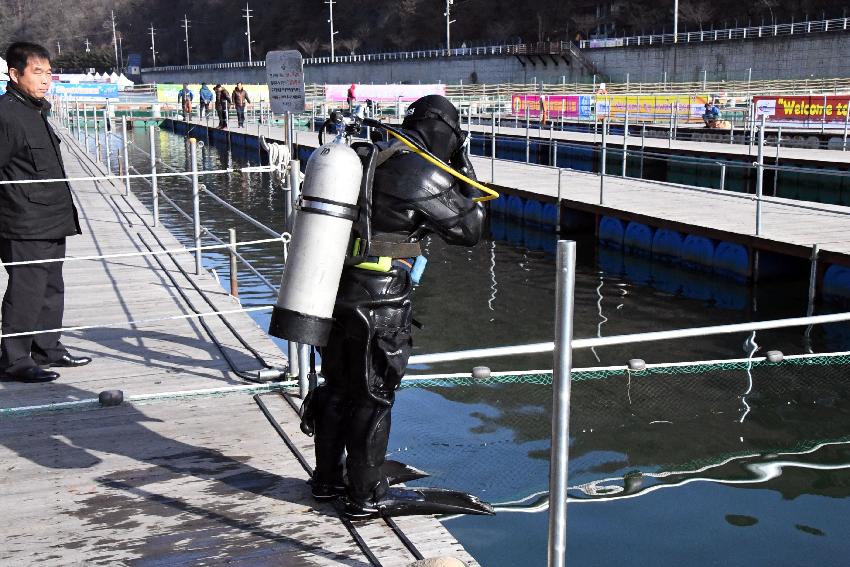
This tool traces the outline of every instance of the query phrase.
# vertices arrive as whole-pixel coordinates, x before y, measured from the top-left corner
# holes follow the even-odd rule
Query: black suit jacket
[[[60,140],[45,118],[51,106],[46,100],[35,101],[10,86],[0,100],[0,181],[66,178],[60,150]],[[57,239],[80,233],[78,214],[67,182],[50,182],[52,183],[0,184],[0,237],[12,239]]]

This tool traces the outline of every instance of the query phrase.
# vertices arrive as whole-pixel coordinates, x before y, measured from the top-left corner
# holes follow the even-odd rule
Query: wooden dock
[[[754,196],[736,192],[674,184],[606,174],[602,191],[599,174],[561,169],[561,207],[602,215],[611,215],[626,220],[633,220],[657,227],[664,227],[745,245],[750,248],[805,258],[809,258],[814,244],[820,245],[820,259],[827,263],[850,264],[850,207],[839,206],[772,197],[762,197],[762,233],[756,236],[756,201]],[[500,191],[549,202],[558,201],[559,169],[513,161],[472,156],[472,162],[479,178],[496,186]],[[310,148],[318,147],[318,133],[297,130],[294,140],[299,145]],[[285,138],[284,129],[263,125],[259,132],[273,140],[281,141]],[[255,124],[243,129],[231,128],[231,136],[256,136],[258,130]],[[215,140],[228,136],[226,131],[211,129],[210,133]],[[205,129],[195,129],[198,136],[205,135]],[[799,152],[814,152],[818,150],[788,150]]]
[[[400,518],[395,521],[417,552],[404,544],[388,523],[378,520],[345,525],[332,505],[317,505],[309,495],[308,474],[253,399],[251,390],[223,395],[186,392],[245,385],[222,354],[224,349],[237,369],[252,370],[261,363],[217,317],[206,317],[207,329],[195,318],[131,325],[125,322],[240,308],[210,274],[194,275],[193,255],[183,252],[170,256],[140,257],[65,262],[66,326],[98,325],[92,329],[65,332],[62,340],[72,353],[94,358],[89,366],[62,370],[60,380],[49,384],[0,383],[0,498],[3,565],[135,564],[182,565],[233,563],[243,565],[408,565],[419,557],[454,556],[473,566],[478,564],[433,516]],[[149,212],[118,182],[73,182],[84,234],[68,239],[68,257],[144,251],[183,248],[165,228],[148,226]],[[273,419],[312,465],[312,440],[299,432],[297,414],[277,391],[260,394]],[[90,399],[107,389],[122,389],[125,396],[152,394],[159,398],[107,408],[94,405],[59,411],[15,412],[15,408]],[[269,365],[285,368],[287,359],[246,313],[226,315],[228,320]],[[66,169],[71,178],[106,173],[87,157],[71,136],[63,134]],[[349,527],[361,538],[367,551],[357,544]],[[191,275],[178,271],[176,261]]]

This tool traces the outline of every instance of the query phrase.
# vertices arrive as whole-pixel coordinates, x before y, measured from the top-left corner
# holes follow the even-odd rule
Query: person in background
[[[246,106],[251,103],[248,93],[243,87],[241,82],[238,82],[235,87],[232,94],[232,103],[236,110],[238,123],[238,127],[244,127]]]
[[[187,121],[189,116],[191,116],[192,110],[193,93],[188,88],[187,84],[183,84],[183,88],[179,91],[177,99],[179,104],[181,105],[181,110],[184,121]]]
[[[214,95],[205,82],[201,86],[199,93],[199,98],[200,108],[199,113],[201,118],[208,117],[209,113],[210,104],[214,99]]]
[[[59,331],[40,332],[34,335],[10,336],[14,334],[62,328],[64,308],[63,261],[34,264],[11,265],[7,263],[43,260],[60,260],[65,257],[66,237],[82,233],[69,184],[65,181],[48,182],[0,185],[0,258],[8,275],[8,282],[2,304],[2,323],[0,347],[0,379],[23,382],[51,382],[60,376],[49,367],[77,367],[90,363],[92,358],[72,356],[61,343]],[[10,181],[67,178],[60,149],[60,139],[46,120],[52,106],[44,97],[50,87],[52,72],[49,54],[42,45],[17,41],[9,46],[6,55],[10,80],[0,101],[0,181]]]
[[[224,129],[227,128],[227,121],[228,107],[231,102],[229,92],[221,84],[217,84],[214,89],[216,97],[215,100],[215,109],[219,118],[219,123],[218,128]]]
[[[356,102],[356,97],[355,93],[356,85],[352,83],[349,88],[347,92],[347,102],[349,111],[353,111],[353,104],[355,100]]]

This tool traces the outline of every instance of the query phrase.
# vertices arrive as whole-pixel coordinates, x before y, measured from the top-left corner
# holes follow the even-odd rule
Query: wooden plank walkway
[[[805,202],[765,196],[762,203],[763,233],[756,237],[756,202],[753,195],[609,175],[605,179],[604,203],[600,204],[600,178],[598,174],[562,169],[561,196],[564,207],[636,220],[658,227],[663,226],[791,255],[809,257],[813,244],[820,244],[822,260],[850,264],[850,207]],[[472,155],[472,161],[479,178],[495,185],[505,192],[556,202],[558,194],[558,169],[506,160],[495,160],[494,176],[491,176],[491,159]],[[318,136],[315,132],[296,131],[295,142],[306,147],[318,147]],[[285,140],[283,129],[272,127],[268,138],[275,140]],[[235,133],[255,135],[256,125],[243,129],[231,129]],[[263,135],[267,135],[270,129],[263,125]]]
[[[247,393],[219,396],[173,397],[112,407],[43,412],[26,415],[0,414],[0,526],[4,544],[0,550],[0,565],[120,564],[371,565],[331,505],[318,505],[310,498],[306,472]],[[67,332],[62,339],[71,352],[93,356],[90,366],[62,370],[59,381],[49,384],[0,383],[0,409],[93,398],[103,389],[120,388],[127,395],[168,393],[246,384],[237,377],[196,318],[167,322]],[[161,256],[165,271],[153,259],[136,257],[91,261],[69,261],[65,263],[66,299],[65,326],[72,326],[164,317],[193,312],[190,302],[200,311],[240,308],[208,273],[190,277],[213,303],[211,308],[167,256]],[[160,250],[155,234],[167,249],[183,248],[165,229],[146,226],[147,212],[135,196],[124,197],[120,185],[106,182],[74,182],[73,188],[85,234],[68,239],[68,257],[145,250],[143,241]],[[398,523],[423,556],[453,555],[473,566],[477,564],[434,517],[401,518]],[[356,529],[383,566],[408,565],[415,558],[385,522],[376,520],[356,524]],[[228,319],[269,364],[282,368],[287,362],[278,348],[247,314],[228,315]],[[278,393],[263,394],[273,416],[311,463],[313,441],[299,432],[297,415]],[[210,330],[240,369],[258,369],[259,363],[216,317],[207,317]],[[67,134],[63,148],[68,176],[85,176],[100,171]],[[174,257],[187,271],[193,269],[193,257],[184,251]],[[174,278],[188,300],[180,295],[166,272]]]

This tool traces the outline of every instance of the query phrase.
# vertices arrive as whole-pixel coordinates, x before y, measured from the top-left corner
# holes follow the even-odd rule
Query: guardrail
[[[793,23],[741,27],[713,30],[703,30],[691,32],[683,32],[675,34],[655,34],[601,39],[581,40],[578,45],[583,49],[622,47],[647,46],[677,43],[696,43],[712,41],[725,41],[743,39],[751,39],[817,33],[847,31],[850,24],[850,18],[841,18]]]

